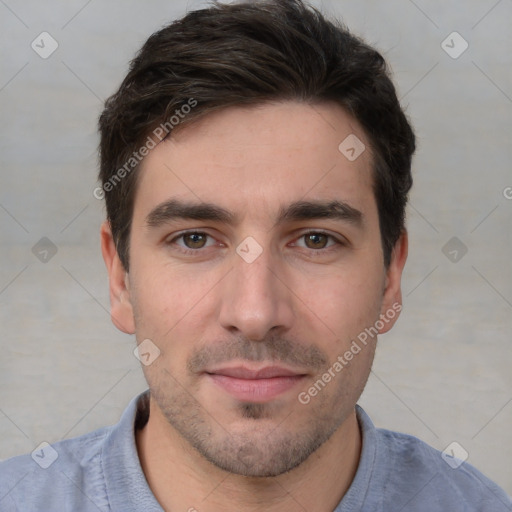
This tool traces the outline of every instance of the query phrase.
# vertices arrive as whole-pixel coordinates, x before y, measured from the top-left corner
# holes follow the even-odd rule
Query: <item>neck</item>
[[[157,405],[151,399],[149,420],[144,428],[136,431],[136,441],[140,462],[150,488],[164,511],[179,510],[194,512],[216,512],[220,510],[236,510],[240,512],[259,510],[270,512],[295,512],[299,510],[313,510],[321,512],[332,512],[348,489],[355,475],[359,461],[361,449],[361,434],[354,409],[333,435],[304,462],[292,470],[276,477],[247,477],[227,472],[210,463],[185,441],[169,424],[161,414]]]

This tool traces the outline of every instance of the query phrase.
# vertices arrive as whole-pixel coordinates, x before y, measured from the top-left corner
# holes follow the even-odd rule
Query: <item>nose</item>
[[[284,270],[268,250],[264,250],[255,261],[248,263],[237,254],[233,255],[234,267],[223,282],[222,301],[219,316],[220,324],[226,329],[256,341],[264,339],[268,332],[272,330],[284,332],[290,329],[294,320],[293,294],[287,285]]]

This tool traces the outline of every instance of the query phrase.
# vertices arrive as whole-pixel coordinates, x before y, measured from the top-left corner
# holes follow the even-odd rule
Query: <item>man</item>
[[[118,92],[108,100],[100,119],[101,186],[94,193],[106,200],[107,220],[101,227],[102,251],[109,274],[112,321],[121,331],[135,335],[149,391],[133,399],[117,425],[53,445],[53,463],[36,465],[30,456],[17,457],[0,464],[0,510],[41,511],[311,511],[511,511],[507,494],[466,462],[452,470],[440,453],[412,436],[376,429],[357,403],[370,372],[378,334],[390,330],[401,311],[400,279],[408,252],[404,213],[411,182],[411,159],[415,146],[414,134],[401,109],[381,55],[298,0],[283,0],[216,6],[193,12],[151,36],[138,54]]]

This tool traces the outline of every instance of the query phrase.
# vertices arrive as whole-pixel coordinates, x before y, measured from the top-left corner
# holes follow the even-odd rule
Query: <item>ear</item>
[[[135,334],[135,324],[128,283],[128,274],[125,270],[119,258],[111,230],[110,225],[108,221],[104,221],[101,226],[100,230],[102,255],[105,262],[109,277],[110,300],[111,306],[111,319],[115,326],[120,330],[128,334]]]
[[[392,251],[391,260],[386,272],[385,288],[381,308],[381,318],[384,325],[383,329],[379,329],[379,334],[383,334],[389,331],[397,320],[402,307],[401,277],[408,253],[408,237],[407,232],[404,228]]]

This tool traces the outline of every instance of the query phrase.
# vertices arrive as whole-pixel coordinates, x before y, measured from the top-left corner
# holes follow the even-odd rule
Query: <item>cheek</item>
[[[196,271],[192,272],[183,265],[181,268],[153,260],[151,264],[134,266],[134,296],[133,306],[138,341],[148,338],[154,341],[160,349],[164,357],[177,369],[177,358],[186,354],[185,346],[192,348],[196,339],[204,329],[204,325],[211,320],[211,315],[215,308],[215,283],[220,280],[215,272]]]
[[[335,335],[343,341],[349,336],[356,336],[360,330],[374,323],[379,314],[382,298],[383,271],[374,263],[356,268],[352,265],[348,265],[335,271],[331,269],[321,273],[295,276],[292,286],[296,294],[302,300],[297,303],[304,311],[311,325],[320,324],[330,332],[330,339]]]

